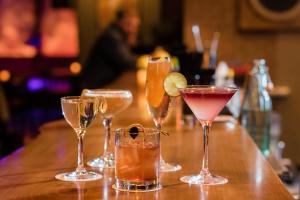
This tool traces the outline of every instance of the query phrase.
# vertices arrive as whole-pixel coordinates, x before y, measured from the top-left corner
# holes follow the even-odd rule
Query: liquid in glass
[[[116,165],[115,171],[116,179],[116,183],[115,187],[120,190],[139,191],[143,191],[156,190],[160,188],[159,181],[160,148],[159,141],[159,132],[154,129],[146,129],[135,138],[131,137],[126,131],[126,129],[118,129],[116,132],[115,159]]]
[[[166,77],[170,74],[172,66],[171,62],[169,57],[150,57],[148,61],[147,71],[146,84],[146,95],[148,110],[152,117],[155,124],[157,130],[162,131],[162,125],[167,116],[169,107],[170,100],[170,96],[165,92],[164,87],[164,81]],[[176,164],[174,165],[165,162],[161,155],[160,162],[160,171],[163,172],[177,171],[181,169],[181,166]]]
[[[204,153],[202,162],[202,166],[201,170],[199,174],[181,177],[180,180],[186,183],[193,184],[211,185],[224,184],[228,182],[226,178],[212,174],[208,167],[208,152],[209,136],[210,128],[215,118],[235,93],[239,89],[235,88],[225,87],[220,87],[205,85],[191,85],[186,88],[180,89],[181,95],[185,101],[197,118],[202,125],[203,133],[203,145]]]
[[[111,136],[110,131],[111,126],[113,117],[126,109],[132,102],[132,96],[131,92],[127,90],[105,89],[93,89],[91,90],[85,90],[83,93],[84,96],[94,97],[98,97],[104,99],[105,103],[99,105],[99,112],[98,112],[102,119],[102,123],[105,129],[105,133],[104,150],[103,155],[92,160],[88,161],[88,165],[93,167],[106,168],[113,168],[115,165],[115,160],[114,155],[111,151],[110,146],[110,140]]]
[[[83,140],[86,130],[93,120],[98,112],[99,104],[102,103],[99,98],[92,97],[70,96],[61,98],[61,104],[64,117],[68,124],[73,128],[77,135],[78,141],[78,155],[77,166],[76,170],[72,172],[62,173],[55,176],[56,179],[64,181],[89,181],[101,179],[102,175],[91,171],[87,171],[84,166],[83,155]]]

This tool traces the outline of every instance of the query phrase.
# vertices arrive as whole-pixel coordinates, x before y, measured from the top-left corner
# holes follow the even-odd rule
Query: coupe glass
[[[162,125],[167,115],[169,106],[170,98],[166,93],[164,89],[164,80],[171,71],[172,65],[169,57],[150,57],[148,61],[147,71],[146,84],[146,97],[148,106],[148,110],[152,117],[154,121],[156,128],[160,131],[162,131]],[[160,172],[176,171],[181,169],[181,165],[173,165],[166,163],[160,155]]]
[[[83,153],[83,138],[85,134],[87,128],[91,123],[95,117],[98,111],[98,108],[100,103],[100,99],[96,98],[91,98],[76,96],[69,96],[61,98],[61,103],[63,114],[65,119],[68,123],[75,131],[77,135],[78,139],[78,165],[75,172],[62,173],[55,176],[55,178],[60,180],[67,181],[88,181],[100,179],[102,178],[102,175],[94,172],[88,171],[84,168]]]
[[[113,168],[115,165],[115,160],[114,155],[111,151],[110,147],[111,127],[113,117],[126,109],[132,102],[132,95],[130,91],[126,90],[104,89],[94,89],[90,90],[86,90],[83,94],[84,96],[103,97],[106,103],[105,104],[100,104],[100,108],[98,112],[102,119],[102,123],[105,129],[104,151],[103,155],[87,162],[88,165],[93,167],[104,168]]]
[[[192,85],[180,90],[181,95],[196,117],[202,125],[203,133],[204,157],[203,155],[202,168],[200,174],[182,177],[180,180],[187,183],[192,184],[214,185],[219,184],[224,184],[228,182],[227,179],[220,176],[214,175],[209,171],[208,164],[208,140],[210,128],[212,124],[214,119],[220,112],[235,93],[239,89],[235,88],[226,87],[206,86],[205,85],[201,86]]]

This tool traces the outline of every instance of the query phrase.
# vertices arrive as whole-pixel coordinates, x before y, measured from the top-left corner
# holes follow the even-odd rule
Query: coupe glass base
[[[160,168],[159,171],[162,172],[172,172],[181,170],[182,167],[180,165],[176,164],[174,165],[167,163],[164,162],[163,164],[160,164]]]
[[[102,156],[97,158],[96,158],[87,162],[87,165],[92,167],[99,168],[114,168],[115,166],[115,162],[114,157],[108,158],[106,158]]]
[[[185,176],[180,178],[181,181],[190,184],[209,185],[215,185],[226,184],[228,181],[229,180],[220,176],[210,174],[205,176],[201,175],[197,175]]]
[[[75,181],[73,182],[82,181],[91,181],[98,180],[102,178],[102,175],[101,175],[97,173],[88,171],[87,173],[81,175],[77,175],[76,171],[73,172],[57,174],[55,177],[56,179],[64,181]]]

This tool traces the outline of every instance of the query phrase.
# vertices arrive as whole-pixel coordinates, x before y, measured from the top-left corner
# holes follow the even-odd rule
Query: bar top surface
[[[212,172],[227,178],[229,182],[224,185],[212,186],[188,185],[178,180],[181,176],[199,173],[201,165],[203,152],[202,147],[202,133],[199,125],[192,128],[184,125],[176,128],[172,120],[163,127],[171,136],[162,136],[162,155],[167,162],[181,164],[182,170],[176,172],[160,173],[162,189],[156,192],[138,193],[118,192],[111,188],[114,181],[114,169],[108,169],[102,170],[87,168],[104,174],[101,180],[86,182],[65,182],[57,180],[53,177],[58,173],[71,171],[76,168],[77,158],[77,138],[70,126],[63,120],[46,123],[41,127],[39,136],[27,145],[8,156],[0,160],[0,199],[111,199],[219,199],[266,199],[274,200],[293,199],[271,167],[244,129],[240,125],[229,122],[215,122],[210,133],[209,156],[209,166]],[[139,123],[149,127],[154,125],[146,110],[146,105],[144,96],[130,81],[134,79],[132,74],[127,74],[114,85],[110,85],[113,89],[126,81],[125,88],[133,90],[134,102],[128,109],[113,119],[113,128],[124,127],[133,123]],[[100,118],[96,118],[86,134],[84,140],[84,156],[85,162],[102,154],[104,136]],[[115,138],[111,138],[112,146]]]

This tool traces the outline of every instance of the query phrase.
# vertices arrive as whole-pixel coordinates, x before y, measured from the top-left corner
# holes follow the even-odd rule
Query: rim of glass
[[[143,132],[140,132],[147,135],[148,136],[152,135],[156,135],[160,133],[160,131],[154,128],[143,128]],[[127,129],[128,128],[118,128],[114,130],[115,134],[120,135],[120,134],[129,133]]]
[[[118,94],[123,94],[127,93],[128,94],[132,94],[130,90],[122,89],[85,89],[89,92],[87,93],[95,93],[93,94],[102,93],[107,94],[111,93]]]
[[[171,61],[171,58],[168,56],[161,56],[163,57],[155,56],[149,56],[148,58],[148,62],[153,63],[162,62],[166,62],[164,61],[169,62]]]
[[[64,96],[66,97],[62,97],[60,98],[62,102],[76,102],[89,101],[93,101],[95,100],[91,97],[89,98],[78,96]]]
[[[186,89],[201,88],[209,88],[220,89],[224,89],[232,91],[233,89],[233,91],[237,91],[238,89],[238,87],[223,86],[209,85],[187,85],[187,87],[185,88],[179,88],[180,91],[186,90]]]

